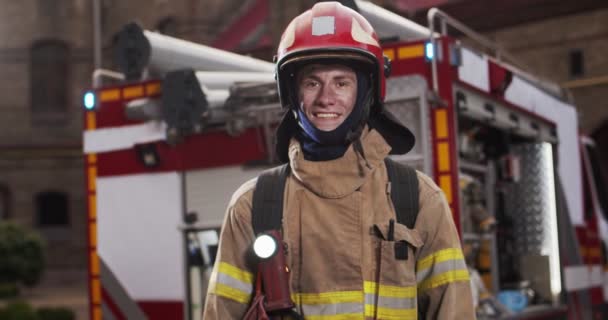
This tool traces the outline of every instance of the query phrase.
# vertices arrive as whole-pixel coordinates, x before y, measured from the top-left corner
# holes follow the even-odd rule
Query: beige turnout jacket
[[[307,319],[418,319],[417,307],[421,309],[428,319],[475,319],[469,277],[461,249],[459,238],[446,200],[442,192],[428,176],[418,172],[420,191],[420,210],[414,230],[400,224],[395,225],[394,240],[407,242],[408,260],[396,260],[394,242],[386,240],[389,220],[396,217],[392,203],[384,159],[391,149],[377,131],[364,131],[362,142],[366,160],[357,154],[351,146],[342,158],[330,161],[316,162],[305,160],[299,142],[292,141],[289,151],[291,170],[285,188],[283,236],[287,246],[287,260],[290,271],[291,294],[299,312]],[[220,237],[220,244],[207,296],[204,319],[242,319],[254,290],[254,275],[250,265],[246,261],[246,253],[252,245],[254,238],[251,222],[252,194],[257,180],[251,180],[236,191],[230,202]],[[378,226],[382,236],[373,231],[374,224]]]

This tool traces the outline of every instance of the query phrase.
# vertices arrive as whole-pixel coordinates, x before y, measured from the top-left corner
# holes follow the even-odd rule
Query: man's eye
[[[304,84],[305,87],[310,88],[316,87],[319,84],[315,81],[305,81]]]
[[[347,81],[339,81],[337,84],[338,87],[346,87],[350,85],[351,84]]]

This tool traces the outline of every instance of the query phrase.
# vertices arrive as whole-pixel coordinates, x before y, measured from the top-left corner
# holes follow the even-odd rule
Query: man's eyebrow
[[[298,76],[300,82],[306,79],[311,79],[317,81],[322,81],[320,77],[316,75],[315,76],[314,70],[312,71],[305,72]],[[346,79],[350,80],[355,81],[356,77],[355,75],[348,74],[344,73],[346,74],[339,74],[332,77],[332,80],[342,80]]]
[[[302,74],[300,78],[300,81],[307,79],[312,79],[317,81],[321,81],[320,77],[317,76],[313,73],[304,73],[306,74]]]
[[[351,80],[355,80],[353,79],[357,78],[351,75],[346,74],[344,75],[337,75],[332,78],[334,79],[341,80],[346,79]]]

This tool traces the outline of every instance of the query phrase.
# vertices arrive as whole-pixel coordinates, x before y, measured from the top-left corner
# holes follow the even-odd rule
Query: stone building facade
[[[1,0],[0,6],[0,68],[2,76],[0,80],[0,190],[2,219],[10,219],[40,231],[46,243],[48,265],[55,267],[83,266],[86,245],[85,238],[86,228],[84,210],[84,185],[83,163],[80,150],[82,121],[79,103],[81,95],[90,81],[91,59],[90,22],[91,12],[88,0],[63,1],[59,6],[56,2],[38,0],[16,1]]]
[[[86,240],[85,183],[82,153],[82,94],[90,86],[93,67],[93,33],[92,0],[26,0],[20,1],[0,0],[0,113],[0,219],[10,219],[40,231],[47,243],[48,264],[52,268],[86,268]],[[608,117],[607,95],[608,83],[600,81],[608,75],[608,61],[605,57],[608,47],[608,10],[600,10],[534,22],[485,33],[515,54],[535,72],[569,87],[581,112],[582,129],[589,132],[600,127]],[[256,1],[220,0],[152,0],[144,1],[98,0],[103,4],[101,21],[103,68],[112,68],[112,37],[126,22],[137,21],[146,29],[157,30],[180,38],[211,45],[223,31],[246,13]],[[296,15],[309,7],[315,1],[301,0],[297,1],[267,0],[266,32],[271,43],[254,52],[257,57],[270,60],[283,28]],[[234,49],[243,52],[251,48],[238,47]]]
[[[39,231],[46,243],[47,265],[55,269],[86,269],[87,232],[84,164],[82,156],[82,94],[90,87],[93,68],[93,0],[28,0],[20,1],[0,0],[0,140],[0,220],[10,220]],[[137,1],[100,0],[102,7],[102,39],[103,68],[112,68],[112,35],[127,22],[136,21],[148,29],[162,29],[167,33],[196,42],[207,43],[213,39],[223,25],[240,10],[244,2],[212,0],[171,1],[165,0]]]

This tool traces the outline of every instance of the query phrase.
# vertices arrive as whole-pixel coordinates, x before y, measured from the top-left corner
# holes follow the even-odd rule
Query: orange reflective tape
[[[491,261],[491,257],[488,253],[479,255],[477,259],[478,267],[484,269],[490,269],[492,264]]]
[[[89,209],[89,219],[93,220],[96,219],[96,195],[92,194],[90,194],[88,199],[89,199],[88,203]]]
[[[593,258],[597,258],[601,257],[601,252],[600,248],[596,247],[591,247],[587,249],[587,253],[589,257]]]
[[[128,87],[123,89],[123,99],[127,99],[136,98],[142,97],[144,94],[144,89],[142,85],[136,85],[138,86],[134,86]]]
[[[91,251],[90,256],[90,271],[92,276],[98,276],[100,271],[99,262],[99,258],[96,252],[95,251]]]
[[[483,273],[485,274],[481,274],[481,278],[484,283],[487,289],[488,288],[493,288],[493,282],[492,280],[493,278],[491,273]]]
[[[450,175],[441,175],[439,178],[439,184],[440,188],[444,191],[447,201],[451,204],[453,199],[452,190],[452,180]]]
[[[146,95],[149,96],[155,95],[160,93],[161,89],[160,83],[154,82],[156,83],[150,83],[146,85]]]
[[[96,248],[97,246],[97,236],[96,223],[94,222],[90,222],[89,225],[89,242],[91,247]]]
[[[97,167],[93,166],[90,166],[88,169],[88,188],[89,192],[94,192],[96,189],[96,183],[97,171]]]
[[[109,90],[104,90],[99,94],[99,98],[100,102],[108,102],[120,100],[120,89],[107,89]]]
[[[406,46],[398,48],[397,55],[399,60],[400,59],[406,59],[420,57],[424,56],[424,45],[420,44],[421,45]]]
[[[446,141],[437,143],[438,166],[439,172],[451,171],[450,170],[450,160],[449,145]]]
[[[96,116],[95,112],[92,112],[90,111],[86,113],[86,129],[88,130],[92,130],[96,129]]]
[[[101,302],[101,289],[100,282],[99,278],[94,278],[92,279],[91,280],[91,295],[93,304],[100,304]]]
[[[99,305],[95,305],[93,311],[93,320],[103,320],[102,317],[102,313],[101,306]]]
[[[92,165],[96,164],[97,160],[96,154],[92,153],[93,154],[88,154],[87,157],[87,163]]]
[[[440,139],[449,137],[448,136],[448,132],[447,111],[445,110],[441,109],[435,111],[435,128],[436,138]]]
[[[392,49],[387,49],[383,50],[383,54],[387,57],[392,61],[396,60],[395,59],[395,50],[391,48]]]

